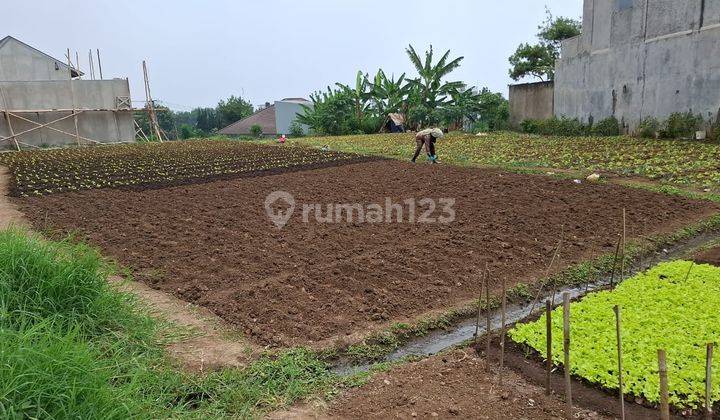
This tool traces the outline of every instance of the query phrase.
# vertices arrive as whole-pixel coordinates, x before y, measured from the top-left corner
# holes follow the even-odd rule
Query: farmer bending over
[[[444,136],[443,132],[438,128],[431,128],[420,131],[416,135],[416,149],[412,161],[414,163],[419,155],[424,146],[429,160],[433,163],[437,163],[437,157],[435,153],[435,143],[437,139],[442,139]]]

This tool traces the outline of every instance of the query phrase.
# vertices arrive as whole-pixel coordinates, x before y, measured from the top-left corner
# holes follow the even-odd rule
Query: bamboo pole
[[[481,289],[477,304],[477,311],[475,331],[473,336],[474,338],[474,343],[477,345],[479,334],[479,327],[481,320],[481,311],[483,292],[483,287],[485,282],[483,277],[483,279],[481,282]],[[486,310],[490,310],[487,307]],[[485,332],[489,334],[489,331]],[[483,273],[484,278],[485,273]]]
[[[21,149],[17,139],[17,137],[14,131],[12,124],[7,102],[4,91],[0,87],[0,94],[3,104],[3,111],[10,134],[10,138],[14,143],[17,150],[20,151]]]
[[[13,113],[10,114],[21,120],[25,121],[29,123],[36,124],[37,126],[16,135],[24,134],[28,132],[33,131],[37,129],[44,128],[73,137],[75,134],[49,126],[52,124],[64,119],[79,115],[83,111],[79,111],[75,115],[71,114],[62,118],[55,120],[45,124],[41,124]],[[102,142],[84,137],[78,135],[78,138],[87,142],[92,143],[100,144]]]
[[[72,107],[72,112],[74,123],[76,142],[79,147],[80,144],[80,138],[78,126],[78,121],[76,111],[75,98],[73,85],[72,68],[72,63],[70,59],[70,51],[68,48],[68,63],[70,75],[69,80],[69,86],[71,95]],[[76,57],[78,76],[80,71],[79,68],[79,59],[76,51]]]
[[[620,247],[622,238],[619,235],[613,260],[611,274],[610,286],[611,290],[614,286],[615,281],[615,272],[617,264],[617,260],[619,255]]]
[[[568,292],[564,292],[563,295],[563,329],[564,337],[563,341],[564,357],[564,372],[565,382],[567,419],[572,419],[573,417],[571,379],[570,372],[571,368],[570,361],[570,296]]]
[[[621,268],[621,272],[620,279],[618,283],[622,282],[625,277],[625,269],[626,247],[626,210],[627,209],[623,208],[622,215],[623,230],[622,237],[622,251]]]
[[[670,420],[669,401],[668,378],[667,371],[666,354],[665,350],[660,349],[658,352],[658,360],[660,383],[660,416],[661,420]]]
[[[99,71],[100,80],[103,80],[103,75],[101,62],[100,53],[99,49],[96,50],[97,54],[97,59]]]
[[[491,337],[491,314],[490,309],[491,305],[490,294],[490,289],[489,285],[490,279],[490,274],[488,264],[486,263],[485,287],[486,299],[486,357],[486,367],[489,372],[490,370],[490,359]]]
[[[507,299],[506,286],[506,279],[507,278],[503,277],[502,282],[502,290],[501,313],[501,324],[500,347],[500,361],[499,382],[501,386],[503,383],[504,356],[505,352],[506,318],[506,303]]]
[[[616,316],[616,338],[617,346],[618,368],[619,394],[620,407],[621,415],[621,419],[625,420],[624,394],[623,383],[622,349],[621,328],[621,309],[619,305],[617,305],[613,308]]]
[[[692,269],[693,269],[694,265],[695,265],[695,261],[691,261],[690,267],[689,268],[687,272],[685,277],[684,278],[684,282],[687,282],[688,279]]]
[[[545,301],[546,317],[546,395],[550,395],[551,391],[551,376],[553,363],[552,348],[552,307],[549,299]]]
[[[152,127],[154,131],[157,136],[159,142],[163,142],[162,134],[159,125],[155,111],[154,104],[151,94],[149,83],[149,79],[147,70],[147,66],[145,61],[143,61],[143,70],[145,85],[146,94],[146,98],[148,106],[148,111],[150,115],[150,120]]]
[[[564,231],[564,225],[561,225],[561,231],[560,238],[553,254],[553,256],[546,270],[545,275],[545,281],[539,289],[530,309],[528,316],[532,315],[534,311],[536,304],[539,302],[540,296],[546,284],[549,280],[549,276],[551,268],[559,254],[561,246],[563,241]]]
[[[706,364],[705,397],[705,405],[706,411],[705,415],[708,420],[712,419],[713,415],[712,400],[712,371],[713,349],[713,343],[707,343]]]

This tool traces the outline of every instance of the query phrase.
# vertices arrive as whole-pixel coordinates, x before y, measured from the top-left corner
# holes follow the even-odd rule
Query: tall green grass
[[[113,419],[142,418],[256,417],[275,408],[286,406],[298,399],[332,392],[339,382],[315,354],[303,349],[295,349],[276,355],[265,355],[245,369],[230,369],[201,376],[182,372],[167,359],[160,341],[169,326],[147,317],[132,296],[115,291],[107,282],[108,269],[97,252],[89,247],[68,242],[50,242],[37,235],[20,230],[0,230],[0,418],[36,418],[40,419],[93,418]]]

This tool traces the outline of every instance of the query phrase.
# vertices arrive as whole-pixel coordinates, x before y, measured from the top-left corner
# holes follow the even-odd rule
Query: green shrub
[[[656,118],[652,117],[648,117],[643,119],[639,125],[637,135],[642,138],[648,138],[653,139],[657,137],[660,130],[661,126],[659,122]]]
[[[659,133],[659,137],[665,139],[688,138],[694,138],[695,133],[700,127],[703,121],[701,116],[692,114],[692,112],[688,112],[684,113],[673,113],[668,117]]]
[[[542,120],[528,119],[521,122],[520,127],[522,132],[530,134],[540,134],[541,130]]]
[[[256,124],[254,125],[252,125],[250,129],[250,134],[254,137],[260,137],[263,133],[262,127],[260,125]]]
[[[616,117],[613,116],[608,118],[604,119],[597,123],[592,126],[591,131],[592,135],[601,137],[605,137],[620,136],[620,124]]]
[[[615,290],[592,293],[576,303],[571,304],[570,313],[572,373],[607,389],[618,389],[614,305],[620,305],[622,309],[622,325],[625,390],[629,395],[643,398],[652,403],[658,402],[657,349],[667,350],[670,382],[670,401],[675,407],[700,407],[704,399],[705,343],[719,344],[720,334],[720,268],[709,265],[697,265],[685,260],[660,264],[621,283]],[[544,355],[546,346],[545,314],[537,321],[516,326],[509,334],[514,341],[528,345]],[[563,337],[563,310],[561,306],[552,313],[553,337]],[[716,358],[713,364],[713,402],[720,401],[720,359]],[[563,339],[554,339],[552,345],[554,361],[563,361]]]
[[[292,137],[303,137],[305,134],[304,130],[301,124],[296,121],[293,121],[289,128],[289,135]]]
[[[190,125],[188,124],[182,124],[179,129],[179,137],[184,140],[199,136],[200,135],[199,131]]]
[[[588,126],[585,125],[577,119],[572,119],[564,117],[559,119],[554,117],[546,120],[526,120],[521,123],[521,128],[523,132],[531,134],[537,134],[549,136],[582,136],[587,135],[589,131]]]

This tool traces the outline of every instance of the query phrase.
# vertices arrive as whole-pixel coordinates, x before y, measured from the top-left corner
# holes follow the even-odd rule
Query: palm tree
[[[418,78],[409,80],[410,84],[418,88],[420,95],[421,106],[422,105],[430,110],[433,110],[446,102],[449,94],[453,91],[458,91],[464,88],[464,83],[458,81],[454,82],[443,82],[443,78],[457,68],[465,57],[459,57],[449,61],[450,50],[444,53],[438,62],[433,65],[433,49],[432,44],[426,53],[424,63],[416,52],[413,46],[410,44],[406,51],[411,61],[419,74]]]

